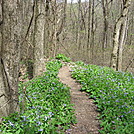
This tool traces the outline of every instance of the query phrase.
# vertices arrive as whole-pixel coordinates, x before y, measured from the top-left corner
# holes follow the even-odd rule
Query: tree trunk
[[[91,53],[90,57],[93,65],[94,59],[94,42],[95,36],[94,38],[95,34],[94,31],[95,27],[94,24],[95,26],[94,21],[95,23],[94,18],[95,9],[94,11],[95,6],[95,4],[94,0],[92,0],[92,10],[91,23],[91,40],[90,44],[91,48]]]
[[[127,17],[125,21],[124,19],[124,24],[121,25],[120,34],[120,39],[118,51],[117,64],[117,70],[121,71],[122,69],[122,57],[123,51],[123,47],[125,44],[126,39],[125,41],[126,30],[127,28],[126,29],[127,25]]]
[[[90,53],[91,49],[90,51],[91,47],[90,45],[91,41],[91,0],[89,1],[88,14],[88,26],[87,39],[87,50],[88,62],[90,59],[90,57],[91,53],[90,55],[91,51]]]
[[[125,22],[126,24],[127,14],[128,16],[128,11],[131,1],[132,0],[125,0],[121,3],[123,3],[123,8],[121,12],[121,14],[116,23],[115,26],[113,38],[113,51],[111,57],[111,65],[110,65],[112,69],[119,71],[117,70],[121,70],[122,62],[122,50],[124,42],[125,37],[124,39],[125,34],[126,30],[125,32],[126,25]]]
[[[2,28],[2,40],[0,56],[0,117],[5,116],[7,116],[11,113],[15,113],[13,112],[19,111],[18,98],[18,78],[19,68],[20,54],[21,32],[21,20],[20,11],[21,7],[20,2],[22,1],[14,0],[14,2],[7,0],[3,0],[2,3],[2,17],[3,21]]]
[[[103,13],[103,17],[104,21],[103,19],[104,24],[103,33],[102,46],[102,58],[104,62],[105,60],[105,50],[107,47],[108,31],[108,1],[106,0],[102,0],[102,5]],[[103,64],[104,66],[104,63]]]
[[[107,36],[108,32],[108,1],[106,0],[102,0],[102,6],[103,12],[104,22],[103,20],[104,24],[103,36],[102,45],[102,49],[104,52],[104,50],[107,46],[107,38],[108,34]]]
[[[50,31],[49,33],[50,27],[50,4],[51,0],[46,0],[45,5],[45,20],[44,35],[44,55],[48,58],[50,55],[50,47],[49,49],[50,45],[49,47],[50,41]]]
[[[41,0],[36,0],[35,11],[35,19],[34,34],[34,64],[33,73],[34,73],[33,75],[35,76],[40,75],[43,71],[45,67],[44,60],[44,32],[45,20],[44,16],[45,8],[44,2]]]
[[[79,0],[78,3],[78,16],[77,29],[78,27],[77,32],[77,40],[78,50],[82,49],[81,48],[80,35],[81,28],[80,30],[81,24],[81,10],[80,12],[81,8],[81,0]],[[78,56],[79,58],[79,55]]]

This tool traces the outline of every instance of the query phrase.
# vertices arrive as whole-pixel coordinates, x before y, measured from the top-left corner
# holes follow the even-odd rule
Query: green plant
[[[57,54],[56,59],[61,60],[65,62],[70,62],[72,60],[68,57],[67,57],[63,54]]]
[[[101,113],[99,118],[101,119],[101,124],[102,130],[100,130],[100,133],[105,134],[107,133],[112,134],[122,134],[120,133],[126,134],[130,134],[134,133],[134,128],[133,130],[134,122],[134,75],[131,73],[120,72],[116,72],[113,70],[107,67],[102,67],[94,65],[88,65],[81,62],[77,62],[76,65],[78,66],[73,67],[72,74],[73,78],[77,79],[82,85],[82,86],[81,90],[84,91],[88,92],[90,94],[89,97],[94,99],[94,103],[95,102],[99,112]]]
[[[57,60],[53,60],[48,62],[46,67],[47,69],[43,76],[40,76],[24,84],[19,84],[20,90],[19,95],[20,93],[19,100],[21,113],[15,113],[9,116],[4,118],[4,120],[0,126],[0,131],[4,134],[50,134],[63,133],[68,127],[77,120],[75,120],[74,111],[72,107],[72,104],[70,104],[70,96],[69,87],[66,86],[60,82],[59,83],[59,79],[57,76],[59,68],[62,66],[61,62]],[[24,93],[24,86],[26,89],[26,96]]]

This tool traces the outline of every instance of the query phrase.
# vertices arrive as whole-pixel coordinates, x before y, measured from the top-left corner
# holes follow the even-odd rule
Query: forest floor
[[[93,104],[93,99],[89,99],[89,98],[85,92],[83,92],[79,91],[81,87],[82,86],[78,83],[72,77],[71,79],[71,75],[70,70],[72,69],[68,66],[70,65],[65,65],[67,66],[63,66],[59,71],[58,77],[59,77],[61,82],[64,84],[65,84],[71,88],[70,90],[71,96],[71,103],[74,104],[75,114],[77,120],[77,124],[72,125],[70,129],[66,131],[66,134],[99,134],[98,129],[99,131],[99,122],[96,118],[99,113],[95,110],[97,109],[94,103]]]

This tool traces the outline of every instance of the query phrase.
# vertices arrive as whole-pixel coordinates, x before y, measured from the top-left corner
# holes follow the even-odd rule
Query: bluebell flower
[[[35,109],[35,107],[33,106],[29,107],[32,109]]]
[[[128,111],[128,113],[131,113],[131,111]]]
[[[55,85],[55,82],[53,82],[51,83]]]
[[[10,126],[14,126],[14,124],[10,121],[8,120]]]
[[[22,116],[24,122],[25,120],[26,122],[27,117],[26,116]]]
[[[47,113],[50,115],[55,115],[51,112]]]
[[[52,89],[53,90],[55,90],[53,86]]]
[[[115,123],[113,120],[112,123]]]
[[[117,100],[114,102],[119,102],[119,100]]]
[[[39,121],[37,123],[38,125],[42,125],[43,123]]]
[[[39,129],[38,131],[43,131],[43,129]]]
[[[66,104],[63,104],[63,106],[66,106]]]

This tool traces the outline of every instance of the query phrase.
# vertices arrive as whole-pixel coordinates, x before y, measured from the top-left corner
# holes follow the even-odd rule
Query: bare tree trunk
[[[102,50],[104,50],[107,46],[107,36],[108,32],[107,34],[108,30],[108,1],[106,0],[102,0],[102,7],[103,11],[104,23],[103,37],[102,44]]]
[[[57,48],[57,34],[56,36],[57,30],[57,7],[58,7],[57,5],[57,1],[55,0],[51,1],[47,0],[46,3],[45,12],[46,10],[45,15],[46,13],[45,18],[45,42],[46,46],[45,46],[47,50],[47,55],[48,57],[55,56]]]
[[[40,75],[43,71],[45,67],[44,62],[44,26],[45,20],[44,16],[45,8],[44,2],[41,0],[36,0],[35,11],[35,20],[34,33],[35,31],[34,36],[34,68],[33,70],[34,76]]]
[[[80,30],[81,24],[81,10],[80,12],[81,8],[81,0],[79,0],[78,3],[78,20],[77,25],[78,29],[77,30],[77,40],[78,50],[82,49],[81,48],[80,36],[80,32],[81,28]]]
[[[90,52],[91,54],[90,49],[91,35],[91,0],[89,0],[88,14],[88,30],[87,37],[88,35],[87,40],[87,51],[88,61],[90,58]]]
[[[113,38],[113,51],[111,57],[111,67],[115,70],[121,70],[122,62],[122,50],[124,42],[125,30],[126,26],[125,22],[126,24],[127,14],[128,16],[128,11],[131,1],[132,0],[122,0],[123,6],[123,10],[122,8],[121,14],[116,23],[115,26]]]
[[[11,113],[15,113],[13,112],[19,111],[18,98],[18,77],[19,69],[20,53],[21,33],[21,20],[20,11],[21,7],[20,2],[22,1],[14,0],[14,2],[7,0],[2,0],[2,17],[3,21],[2,28],[2,40],[0,56],[0,117],[4,116],[8,116]]]
[[[50,30],[49,26],[50,28],[50,4],[51,0],[46,0],[45,9],[45,27],[44,31],[45,29],[44,34],[44,53],[46,57],[49,57],[50,55],[50,47],[49,49],[50,45],[49,47],[50,41],[49,43],[50,39],[49,41],[50,38],[49,35],[50,37],[49,33],[50,34],[49,30]]]
[[[132,2],[131,8],[132,6],[129,18],[129,25],[128,36],[128,40],[127,38],[128,45],[133,45],[134,41],[133,39],[134,33],[134,2]]]
[[[57,22],[57,18],[58,20],[57,15],[57,2],[58,1],[54,0],[53,4],[52,2],[53,6],[52,12],[53,14],[53,20],[54,18],[53,23],[53,32],[52,30],[53,35],[51,36],[53,36],[52,41],[52,56],[55,57],[56,55],[57,41],[57,35],[56,37],[57,30],[57,24],[56,26]]]
[[[120,34],[120,38],[118,52],[117,63],[117,67],[120,72],[122,69],[122,58],[123,50],[123,46],[124,46],[126,41],[125,38],[127,26],[127,17],[125,21],[124,19],[124,23],[121,25]]]
[[[93,65],[94,53],[94,24],[95,26],[94,21],[94,12],[95,4],[94,0],[92,0],[92,11],[91,24],[91,44],[90,42],[91,50],[91,57],[90,55],[92,62]]]
[[[103,61],[105,61],[105,49],[107,46],[108,32],[108,1],[106,0],[102,0],[102,6],[103,12],[103,16],[104,22],[103,20],[104,24],[103,34],[102,45],[102,53],[103,57],[102,55]],[[103,64],[104,64],[104,63],[103,62]]]
[[[63,30],[64,32],[66,25],[66,12],[67,4],[67,0],[64,0],[62,4],[60,5],[59,6],[59,10],[58,8],[59,13],[57,15],[57,19],[58,17],[57,21],[56,25],[57,24],[56,28],[57,26],[56,37],[57,45],[56,49],[56,53],[57,55],[59,48],[60,50],[60,45],[59,44],[61,43],[60,39],[60,35],[64,36]]]

